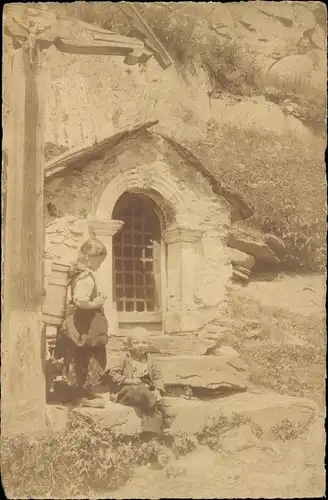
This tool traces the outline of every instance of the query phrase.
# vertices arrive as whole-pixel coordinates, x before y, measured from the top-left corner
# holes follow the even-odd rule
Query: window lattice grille
[[[123,196],[115,212],[115,218],[125,222],[120,232],[115,235],[113,244],[114,276],[114,297],[118,312],[153,312],[159,310],[159,303],[156,285],[156,266],[157,252],[160,230],[158,217],[152,208],[142,201],[141,197],[130,195]]]

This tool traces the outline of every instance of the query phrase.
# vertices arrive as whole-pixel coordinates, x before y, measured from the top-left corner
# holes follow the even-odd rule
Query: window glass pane
[[[127,301],[126,304],[126,311],[129,312],[133,312],[134,310],[134,302]]]
[[[125,233],[124,232],[123,237],[124,244],[132,244],[132,235],[130,234]]]
[[[143,235],[141,234],[135,234],[134,237],[134,243],[137,245],[143,245]]]
[[[124,270],[127,271],[132,271],[133,269],[133,260],[125,260],[124,263]]]
[[[135,264],[135,271],[143,272],[144,266],[143,267],[143,262],[140,260],[136,260],[134,264]]]
[[[132,254],[132,252],[133,254],[132,249],[133,251],[132,246],[124,246],[123,251],[123,252],[124,257],[130,257],[134,256]]]
[[[137,258],[141,258],[142,256],[142,247],[136,247],[135,245],[134,250],[134,256]]]
[[[147,258],[151,258],[153,255],[153,248],[146,248],[145,253],[145,257]]]
[[[135,274],[135,281],[136,285],[142,285],[143,283],[143,275],[141,274]]]
[[[124,276],[124,281],[125,285],[132,285],[134,280],[133,279],[133,275],[131,274],[127,274],[125,275]]]
[[[145,270],[147,271],[151,271],[153,267],[153,263],[151,262],[145,262]]]
[[[139,312],[143,312],[145,310],[145,306],[144,302],[138,301],[137,300],[136,306],[136,310]]]
[[[134,219],[133,227],[134,225],[134,230],[137,231],[142,232],[143,230],[143,223],[141,221],[135,220]]]
[[[122,270],[122,261],[118,259],[115,259],[115,266],[117,270]]]

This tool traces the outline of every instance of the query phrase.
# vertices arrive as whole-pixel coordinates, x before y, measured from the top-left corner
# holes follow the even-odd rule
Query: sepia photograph
[[[250,1],[240,2],[9,2],[3,6],[2,85],[2,122],[1,429],[1,482],[8,499],[71,499],[252,498],[320,498],[325,496],[326,283],[327,187],[325,166],[327,89],[327,11],[324,3],[313,1]]]

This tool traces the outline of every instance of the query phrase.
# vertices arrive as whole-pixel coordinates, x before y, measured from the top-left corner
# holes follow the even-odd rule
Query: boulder
[[[156,357],[158,363],[163,373],[164,381],[168,388],[177,386],[188,387],[192,389],[204,389],[224,392],[228,390],[245,390],[247,386],[248,372],[246,368],[242,371],[239,366],[237,370],[231,363],[231,356],[221,355],[219,356],[189,355],[174,356]],[[109,370],[114,367],[118,357],[113,355],[109,358],[107,366]]]
[[[233,357],[239,357],[239,353],[233,348],[231,346],[223,345],[217,349],[217,354],[228,357],[228,358]]]
[[[248,373],[245,369],[242,373],[229,364],[231,356],[222,355],[220,356],[180,356],[161,358],[157,358],[163,373],[165,383],[169,386],[183,385],[192,388],[202,388],[215,390],[222,389],[245,389],[247,385]]]
[[[286,247],[283,241],[278,237],[274,235],[270,234],[265,234],[263,238],[268,247],[271,249],[278,258],[283,258],[286,253]]]
[[[151,347],[154,352],[163,356],[191,354],[189,355],[203,355],[210,349],[216,345],[217,339],[209,339],[201,338],[198,336],[180,336],[153,334],[150,338]],[[127,350],[127,336],[115,335],[110,335],[107,347],[108,353],[121,352]]]
[[[226,452],[230,454],[234,454],[244,450],[249,449],[258,445],[259,440],[253,433],[250,425],[245,425],[231,430],[224,433],[220,439],[221,449]]]
[[[204,355],[208,350],[215,346],[217,340],[211,339],[213,340],[196,337],[186,336],[158,335],[153,335],[151,338],[151,343],[155,351],[159,353],[163,356],[176,355]]]
[[[51,431],[56,432],[60,432],[64,431],[68,423],[69,415],[68,411],[68,407],[60,405],[56,405],[48,404],[46,407],[46,422],[47,426]]]
[[[249,276],[238,269],[233,269],[232,275],[232,279],[235,281],[240,282],[248,282],[249,280]]]
[[[242,252],[234,248],[230,252],[232,265],[237,268],[241,267],[246,269],[250,271],[254,266],[255,264],[255,258],[251,255],[248,254],[244,252]]]
[[[278,258],[272,251],[264,241],[258,241],[252,236],[243,232],[238,231],[234,231],[229,233],[228,240],[228,246],[235,249],[239,250],[242,252],[247,253],[253,256],[257,260],[269,263],[275,263],[280,262]]]
[[[188,400],[180,398],[164,398],[172,407],[176,416],[171,428],[171,434],[197,434],[206,426],[213,425],[218,417],[225,417],[230,419],[236,415],[248,418],[250,422],[259,425],[263,431],[268,437],[272,428],[287,419],[293,424],[305,425],[311,422],[318,412],[316,405],[311,401],[305,399],[283,396],[273,393],[263,393],[259,394],[242,393],[210,401]],[[113,403],[108,398],[105,409],[87,408],[75,408],[71,414],[80,414],[89,416],[100,427],[114,430],[119,433],[130,435],[138,434],[141,429],[140,420],[134,409]],[[229,434],[226,438],[226,446],[232,449],[236,442],[235,434]]]

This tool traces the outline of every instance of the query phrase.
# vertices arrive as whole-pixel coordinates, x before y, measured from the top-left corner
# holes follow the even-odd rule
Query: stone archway
[[[196,252],[194,243],[201,237],[203,230],[192,226],[189,210],[183,195],[183,191],[173,177],[160,173],[164,170],[159,162],[151,166],[132,168],[123,171],[116,167],[117,171],[103,191],[95,211],[97,219],[90,223],[90,233],[95,235],[103,241],[107,247],[108,255],[99,275],[99,280],[107,297],[105,308],[113,331],[118,329],[118,320],[116,302],[113,295],[113,239],[115,235],[123,227],[123,221],[115,218],[114,208],[118,201],[124,193],[133,193],[145,196],[153,202],[162,216],[161,236],[165,250],[161,261],[162,287],[162,330],[168,333],[185,331],[191,329],[184,324],[188,322],[188,316],[193,307],[193,278],[192,274],[193,262]]]

